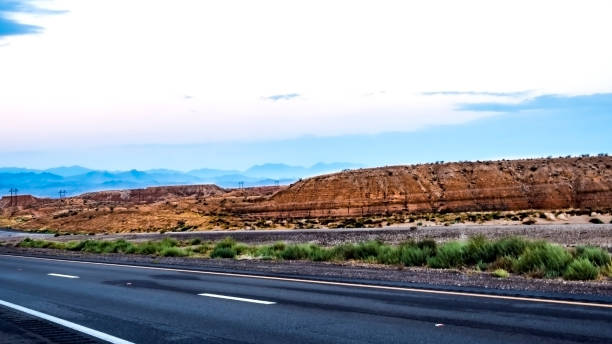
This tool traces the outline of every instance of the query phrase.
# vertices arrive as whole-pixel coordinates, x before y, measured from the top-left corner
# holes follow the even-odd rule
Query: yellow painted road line
[[[47,258],[5,254],[0,254],[2,256],[30,259],[94,265],[121,267],[163,271],[193,273],[200,274],[222,276],[248,278],[304,283],[336,286],[366,288],[371,289],[399,291],[430,294],[460,296],[494,299],[533,302],[577,306],[582,306],[606,308],[612,309],[612,304],[589,302],[570,301],[538,298],[496,295],[466,292],[448,291],[414,288],[364,284],[343,282],[326,281],[279,277],[225,272],[203,271],[175,268],[154,267],[124,264],[81,261],[51,258]]]

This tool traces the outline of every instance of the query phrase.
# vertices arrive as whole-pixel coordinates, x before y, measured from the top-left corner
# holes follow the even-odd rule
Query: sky
[[[0,1],[0,166],[40,168],[77,164],[101,170],[167,168],[186,170],[205,167],[243,169],[255,164],[274,162],[302,165],[338,161],[374,166],[446,160],[476,160],[612,152],[612,45],[607,43],[612,29],[612,1],[357,1],[316,1],[82,0]]]

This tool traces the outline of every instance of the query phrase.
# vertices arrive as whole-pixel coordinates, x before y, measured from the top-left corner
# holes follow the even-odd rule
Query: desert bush
[[[584,258],[580,258],[575,260],[570,263],[567,269],[563,275],[564,279],[571,280],[592,280],[597,278],[599,273],[597,267],[592,264],[588,259]]]
[[[155,242],[148,242],[140,243],[136,246],[135,253],[147,255],[155,254],[158,252],[158,248],[159,246],[154,243]]]
[[[217,245],[210,254],[211,258],[235,258],[237,254],[236,250],[232,247],[220,246]]]
[[[287,260],[299,260],[306,259],[310,256],[311,250],[310,245],[304,244],[295,244],[288,246],[283,250],[279,253],[280,258]]]
[[[497,257],[495,261],[489,265],[490,268],[495,269],[502,269],[508,271],[513,271],[513,267],[516,262],[517,258],[510,256],[500,256],[502,257]]]
[[[177,247],[166,247],[162,248],[159,254],[160,256],[167,257],[181,257],[189,255],[187,254],[189,253],[185,250]]]
[[[464,265],[464,244],[457,242],[448,242],[437,249],[436,255],[427,259],[427,263],[430,267],[435,268],[453,268],[460,267]]]
[[[381,244],[375,241],[369,241],[364,243],[354,244],[345,244],[337,246],[333,248],[333,254],[337,259],[346,260],[363,260],[377,258]]]
[[[196,247],[193,251],[197,253],[204,254],[208,252],[211,248],[209,244],[204,243]]]
[[[189,241],[190,245],[197,245],[201,244],[202,240],[198,238],[195,238]]]
[[[517,237],[508,237],[497,241],[493,244],[495,251],[496,257],[504,257],[502,256],[516,257],[520,256],[525,250],[528,245],[528,242],[521,238]]]
[[[436,252],[428,246],[424,245],[422,248],[417,245],[404,245],[399,246],[399,260],[403,265],[408,266],[422,266],[426,264],[428,258],[432,257]]]
[[[600,248],[596,247],[582,246],[576,247],[576,254],[577,258],[582,258],[587,259],[594,265],[598,267],[604,267],[611,263],[611,258],[610,254],[606,251]]]
[[[417,243],[417,247],[421,248],[422,249],[428,248],[430,250],[435,253],[437,249],[437,244],[435,240],[431,239],[425,239],[423,240],[422,240]]]
[[[527,248],[525,252],[519,257],[514,266],[514,270],[518,272],[528,274],[535,277],[545,277],[552,278],[557,277],[563,274],[567,266],[572,259],[571,255],[563,248],[559,246],[544,243],[544,244],[537,243],[537,244]]]
[[[241,255],[246,254],[250,252],[253,252],[253,254],[256,250],[256,248],[253,248],[245,244],[236,244],[234,247],[237,253],[237,255]]]
[[[222,240],[216,243],[215,247],[224,248],[231,248],[235,246],[236,245],[236,241],[232,238],[231,237],[227,237]]]
[[[478,235],[470,238],[467,244],[464,249],[464,253],[465,263],[470,264],[474,264],[480,262],[488,263],[494,261],[497,254],[495,245],[489,241],[482,235]]]
[[[166,237],[168,238],[165,238],[158,242],[161,247],[174,247],[178,246],[179,242],[177,240],[170,238]]]
[[[589,219],[589,222],[593,224],[602,224],[604,223],[601,219],[597,218],[593,218]]]
[[[509,277],[509,273],[506,270],[502,269],[497,269],[491,273],[495,277],[501,278],[505,278]]]
[[[322,248],[316,245],[311,245],[310,258],[313,261],[329,261],[334,259],[334,251],[331,249]]]
[[[381,246],[378,251],[378,254],[376,260],[378,263],[383,264],[392,265],[400,263],[400,257],[398,248],[387,246]]]
[[[28,238],[27,238],[23,240],[16,246],[20,247],[31,248],[45,248],[62,249],[66,247],[63,243],[41,240],[35,240]]]
[[[266,259],[279,258],[282,251],[286,249],[287,245],[283,242],[277,242],[271,245],[265,245],[257,247],[253,251],[255,256],[260,257]]]

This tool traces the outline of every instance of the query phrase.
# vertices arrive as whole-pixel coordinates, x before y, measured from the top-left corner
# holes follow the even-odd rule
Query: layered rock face
[[[190,185],[172,186],[150,187],[142,189],[134,189],[110,191],[102,191],[83,194],[79,198],[101,202],[156,202],[168,199],[173,199],[182,197],[195,196],[207,197],[225,194],[226,190],[215,185],[205,184],[207,185]]]
[[[300,181],[266,199],[244,206],[237,206],[233,210],[240,213],[267,216],[309,217],[314,216],[353,216],[403,211],[412,212],[448,212],[537,209],[587,208],[601,209],[612,208],[612,157],[595,157],[516,160],[411,165],[354,170],[315,177]]]

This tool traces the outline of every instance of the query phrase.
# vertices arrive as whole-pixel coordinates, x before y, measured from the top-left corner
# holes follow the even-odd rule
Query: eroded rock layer
[[[264,200],[247,205],[237,206],[232,210],[245,214],[254,214],[276,216],[280,214],[293,217],[327,216],[351,216],[400,211],[415,212],[444,212],[539,209],[588,208],[612,208],[612,157],[596,157],[514,160],[411,165],[354,170],[314,177],[300,181]]]

